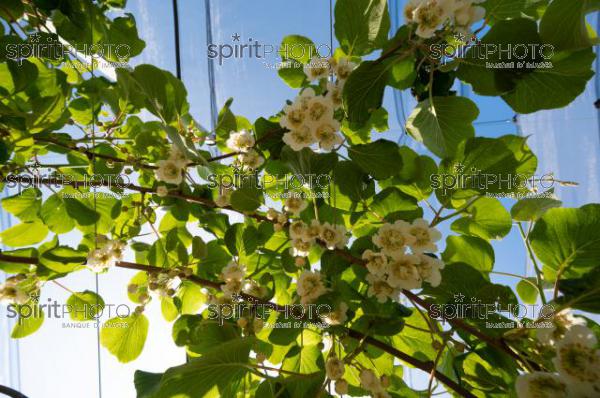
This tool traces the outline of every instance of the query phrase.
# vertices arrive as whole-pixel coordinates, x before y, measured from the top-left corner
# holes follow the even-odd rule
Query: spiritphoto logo
[[[564,185],[573,184],[556,180],[553,174],[549,173],[540,176],[536,175],[530,176],[522,174],[507,174],[482,173],[482,171],[472,166],[468,171],[463,164],[458,163],[453,166],[453,173],[435,173],[430,175],[430,179],[431,187],[436,190],[441,190],[444,195],[450,191],[460,189],[464,190],[471,189],[484,192],[488,192],[487,196],[503,196],[499,191],[518,191],[518,193],[509,192],[505,196],[513,196],[518,195],[522,197],[540,196],[539,191],[546,192],[555,187],[555,183],[559,182]]]
[[[36,33],[27,37],[26,43],[10,43],[5,46],[6,54],[6,58],[15,61],[21,66],[23,60],[31,57],[36,58],[44,58],[58,61],[75,54],[79,54],[84,57],[91,59],[94,66],[127,67],[126,61],[130,58],[131,50],[130,46],[126,44],[100,43],[88,44],[85,43],[77,44],[64,43],[57,40],[56,36],[50,35],[41,35]],[[77,62],[74,67],[81,66],[81,62]],[[108,59],[117,61],[99,61]]]
[[[281,44],[266,44],[252,38],[253,37],[244,38],[236,32],[231,37],[231,43],[209,43],[207,46],[207,55],[209,59],[216,59],[220,66],[224,64],[225,60],[232,59],[256,59],[261,61],[266,66],[273,68],[282,68],[294,66],[294,59],[319,57],[323,58],[330,57],[333,53],[330,44],[320,44],[310,45],[305,43]]]
[[[441,321],[447,321],[457,319],[469,319],[473,320],[486,321],[486,328],[513,328],[517,327],[526,328],[548,328],[552,327],[552,319],[557,312],[554,306],[550,304],[531,304],[527,305],[519,303],[514,304],[510,303],[506,304],[502,304],[499,299],[492,303],[487,303],[477,298],[473,297],[467,299],[465,295],[459,293],[454,295],[454,302],[445,304],[432,304],[429,308],[428,312],[431,318]],[[505,320],[499,321],[499,316],[503,316]]]
[[[244,301],[244,298],[234,295],[231,303],[208,304],[208,319],[217,320],[222,327],[226,320],[236,320],[243,317],[249,317],[264,320],[268,320],[272,312],[277,313],[285,319],[285,322],[280,322],[264,326],[276,328],[282,328],[303,327],[296,324],[304,325],[305,321],[320,327],[324,324],[315,321],[324,318],[332,312],[333,308],[328,304],[296,304],[277,306],[271,303],[266,303],[255,301]]]
[[[485,67],[489,69],[548,69],[554,67],[550,60],[554,56],[555,50],[554,45],[543,43],[484,43],[474,35],[468,37],[462,34],[456,34],[454,43],[435,43],[430,45],[430,56],[444,65],[458,59],[484,61],[490,61],[485,63]]]

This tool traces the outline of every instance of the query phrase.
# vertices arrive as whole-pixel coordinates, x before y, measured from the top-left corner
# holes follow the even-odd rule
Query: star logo
[[[464,164],[458,163],[454,165],[454,168],[456,173],[463,173],[465,166],[463,165]]]
[[[29,40],[33,43],[35,43],[39,42],[40,38],[40,34],[38,33],[34,33],[29,36]]]
[[[463,33],[456,33],[454,36],[456,40],[463,42],[465,41],[466,37]]]
[[[30,295],[30,300],[35,303],[39,303],[40,295],[37,293],[33,293],[31,294]]]
[[[454,301],[457,302],[463,302],[463,301],[465,297],[462,293],[457,293],[459,294],[454,294]]]
[[[236,33],[233,35],[232,36],[233,41],[238,41],[239,43],[240,39],[240,35]]]

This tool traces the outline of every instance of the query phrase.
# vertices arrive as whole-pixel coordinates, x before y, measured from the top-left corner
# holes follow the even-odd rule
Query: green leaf
[[[527,278],[527,280],[521,280],[517,283],[516,290],[519,296],[523,301],[524,303],[529,304],[534,304],[537,302],[539,291],[536,285],[536,278]]]
[[[91,208],[78,199],[65,197],[63,200],[67,214],[76,221],[78,225],[83,226],[89,226],[95,224],[100,218],[100,214],[99,214]]]
[[[202,355],[212,350],[225,342],[240,338],[239,329],[231,323],[226,322],[222,323],[214,319],[205,320],[200,315],[183,315],[174,323],[172,333],[173,339],[176,345],[181,347],[186,346],[189,352]],[[218,311],[209,306],[209,318],[217,317]]]
[[[336,0],[334,13],[335,17],[335,35],[341,47],[346,54],[356,56],[360,56],[368,54],[378,48],[382,48],[386,41],[390,27],[390,20],[386,0]]]
[[[217,346],[212,350],[206,353],[201,357],[186,364],[168,369],[164,374],[154,398],[191,397],[198,397],[213,398],[233,396],[241,387],[241,383],[249,371],[248,366],[249,354],[255,341],[252,337],[232,340]]]
[[[565,279],[561,280],[558,286],[559,290],[563,295],[558,300],[559,304],[584,311],[595,313],[600,313],[600,267],[597,266],[589,272],[585,274],[580,278],[570,279]]]
[[[148,331],[149,322],[145,315],[141,314],[134,314],[125,318],[116,317],[109,320],[103,325],[100,334],[100,343],[111,352],[111,354],[115,355],[120,362],[125,363],[135,360],[141,353],[145,344]]]
[[[300,151],[294,151],[286,145],[281,152],[281,160],[297,175],[303,176],[305,178],[312,174],[313,178],[318,178],[324,174],[328,174],[334,167],[337,161],[338,156],[334,153],[327,153],[319,154],[314,152],[308,148],[305,148]]]
[[[5,262],[0,259],[0,271],[10,274],[27,273],[32,266],[29,264],[23,264],[11,262]],[[8,256],[15,256],[30,257],[37,258],[37,250],[33,248],[25,248],[11,251],[2,251],[2,253]]]
[[[598,258],[600,258],[600,204],[591,204],[578,208],[557,208],[548,210],[536,223],[530,235],[531,245],[537,257],[543,264],[543,269],[546,279],[551,282],[555,280],[558,274],[566,278],[576,278],[598,266]]]
[[[178,290],[177,295],[175,299],[178,306],[181,314],[195,314],[200,308],[205,301],[205,297],[201,290],[200,286],[190,281],[183,281],[181,286]]]
[[[64,273],[71,272],[82,267],[86,260],[87,256],[85,252],[76,250],[66,246],[59,246],[46,251],[41,255],[39,260],[41,264],[50,269],[59,273]]]
[[[70,306],[69,311],[71,319],[78,321],[88,321],[97,319],[98,314],[102,314],[105,304],[104,300],[98,295],[96,293],[86,289],[85,291],[72,294],[67,301],[67,305]]]
[[[381,139],[368,144],[362,144],[353,146],[348,149],[348,155],[362,170],[371,175],[376,179],[379,180],[388,178],[399,173],[402,167],[402,158],[397,144],[391,141]]]
[[[557,54],[550,60],[552,67],[535,69],[532,73],[524,75],[523,79],[517,80],[515,90],[503,95],[503,99],[518,113],[526,114],[545,109],[553,109],[565,107],[578,97],[585,89],[589,80],[594,76],[592,65],[595,58],[594,51],[590,48],[569,54]]]
[[[591,0],[553,0],[546,10],[543,17],[540,22],[540,35],[545,43],[549,43],[555,46],[555,51],[581,49],[590,47],[594,44],[589,34],[586,23],[586,14],[592,11],[594,2],[598,8],[597,1]]]
[[[230,201],[233,208],[239,211],[253,211],[260,207],[262,203],[262,197],[261,190],[251,187],[243,187],[234,191],[231,195]]]
[[[0,17],[9,22],[17,22],[24,13],[24,8],[23,3],[19,0],[5,0],[0,8]]]
[[[500,239],[507,235],[510,231],[512,226],[511,216],[500,202],[496,199],[492,198],[483,197],[476,200],[466,211],[467,215],[454,221],[451,226],[452,230],[461,234],[474,236],[489,240],[492,239]]]
[[[287,353],[282,365],[282,369],[303,374],[310,374],[324,369],[325,363],[321,351],[317,345],[306,345],[304,346],[295,346]]]
[[[486,15],[485,13],[486,20],[493,22],[501,20],[520,17],[524,9],[527,0],[487,0],[482,5],[486,10]]]
[[[303,69],[303,65],[309,63],[312,57],[319,55],[313,42],[309,39],[300,35],[289,35],[283,38],[279,50],[279,54],[281,58],[283,67],[278,69],[278,74],[291,88],[299,88],[303,86],[307,80]]]
[[[176,121],[179,117],[188,113],[189,105],[186,100],[187,92],[181,81],[168,72],[151,65],[138,65],[130,75],[132,82],[132,88],[140,93],[144,96],[143,105],[151,113],[169,123]]]
[[[0,238],[3,244],[7,246],[16,247],[28,246],[36,244],[44,240],[48,233],[48,228],[39,220],[31,222],[26,222],[18,224],[5,230],[0,233]]]
[[[172,297],[160,297],[161,308],[161,312],[164,318],[167,322],[171,322],[175,320],[179,314],[177,307]]]
[[[406,127],[409,133],[418,141],[423,142],[428,149],[439,157],[448,157],[454,154],[460,142],[475,135],[472,123],[479,115],[479,111],[476,105],[469,98],[450,96],[448,97],[433,97],[433,102],[428,99],[420,102],[408,119]]]
[[[161,380],[163,375],[162,373],[153,373],[137,370],[134,374],[134,382],[137,394],[135,398],[152,398],[157,391]]]
[[[542,198],[525,198],[518,201],[511,209],[511,216],[516,221],[535,221],[548,211],[550,209],[562,206],[562,202],[556,199],[540,197]]]
[[[465,263],[478,270],[487,278],[487,273],[493,269],[495,258],[494,252],[492,246],[485,240],[480,238],[468,236],[448,236],[446,243],[446,249],[442,254],[442,258],[445,263]]]
[[[344,87],[343,94],[343,103],[348,115],[348,119],[353,128],[365,125],[370,118],[372,113],[381,107],[385,89],[390,77],[390,70],[393,64],[388,62],[365,61],[360,64],[350,75]]]
[[[36,332],[42,325],[44,321],[45,315],[41,307],[31,303],[24,306],[18,306],[17,309],[19,317],[11,332],[11,338],[17,339],[26,337]]]
[[[29,188],[13,196],[2,199],[2,208],[16,217],[25,222],[30,221],[35,221],[38,217],[38,212],[41,206],[41,192],[35,188]]]

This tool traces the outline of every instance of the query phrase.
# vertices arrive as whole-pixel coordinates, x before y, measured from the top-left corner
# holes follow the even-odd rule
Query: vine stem
[[[363,341],[372,346],[380,349],[411,365],[428,373],[434,373],[436,378],[459,395],[468,398],[475,398],[475,395],[447,376],[436,369],[433,361],[422,361],[383,342],[354,329],[344,328],[344,332],[350,337],[359,341]],[[165,268],[123,261],[117,261],[114,266],[121,268],[136,270],[147,272],[163,272]],[[286,307],[245,293],[240,293],[240,296],[251,303],[258,303],[266,305],[278,312],[282,312],[286,311]],[[0,261],[25,264],[38,264],[39,260],[34,257],[12,256],[0,252]],[[222,283],[201,278],[195,275],[190,275],[187,279],[201,286],[220,290]]]
[[[521,222],[518,222],[517,225],[522,238],[525,245],[528,253],[531,260],[536,274],[536,278],[537,286],[540,296],[541,300],[543,304],[547,304],[547,302],[544,291],[542,283],[543,280],[541,272],[534,254],[529,241],[529,236],[525,232]]]

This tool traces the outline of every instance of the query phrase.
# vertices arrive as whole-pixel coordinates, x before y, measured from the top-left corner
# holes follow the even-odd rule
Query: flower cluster
[[[598,341],[592,330],[581,324],[573,324],[564,333],[563,337],[555,342],[556,354],[553,360],[557,373],[543,372],[539,371],[519,376],[516,383],[516,390],[519,398],[549,397],[573,397],[590,398],[600,396],[600,350],[596,348]]]
[[[240,132],[231,132],[226,142],[226,146],[231,150],[240,153],[233,165],[238,165],[254,170],[260,167],[264,162],[264,158],[253,148],[256,143],[254,136],[249,132],[245,130],[241,130]]]
[[[317,95],[312,87],[306,88],[297,96],[292,104],[284,107],[280,122],[281,126],[289,130],[283,137],[283,141],[294,150],[298,151],[317,143],[322,150],[329,151],[342,144],[344,138],[339,134],[340,124],[333,114],[342,106],[342,96],[344,83],[356,65],[345,57],[325,59],[326,58],[313,57],[310,62],[305,65],[304,72],[310,82],[317,80],[325,89],[323,95]],[[326,81],[331,72],[336,76],[335,82]]]
[[[383,303],[389,299],[397,299],[402,288],[408,290],[421,288],[423,281],[427,282],[434,286],[438,286],[441,281],[441,270],[444,264],[436,258],[425,253],[437,252],[436,242],[442,237],[437,229],[429,227],[428,223],[423,219],[415,219],[412,224],[399,220],[392,224],[386,222],[371,239],[381,252],[367,250],[361,255],[369,272],[366,279],[369,283],[368,295],[376,297],[378,301]],[[406,252],[407,247],[411,249],[411,253]]]
[[[328,222],[321,223],[317,220],[312,220],[310,226],[300,220],[297,220],[290,224],[289,233],[292,242],[291,255],[298,257],[307,257],[313,244],[318,240],[330,250],[345,248],[348,239],[345,227],[342,225],[333,225]]]
[[[9,304],[24,305],[30,300],[30,296],[24,288],[20,285],[26,278],[24,274],[20,274],[9,278],[2,284],[0,284],[0,302]]]
[[[157,180],[176,185],[179,185],[183,179],[183,173],[188,163],[187,159],[184,153],[174,147],[171,147],[169,158],[165,160],[161,160],[157,162],[157,168],[155,171],[155,176]]]
[[[102,272],[115,265],[115,262],[122,259],[124,250],[126,246],[124,242],[116,240],[106,240],[101,238],[97,241],[101,246],[93,250],[89,253],[87,258],[86,267],[92,271],[98,273]]]
[[[417,23],[416,35],[425,38],[430,38],[439,30],[446,26],[450,26],[453,32],[468,33],[470,26],[484,18],[485,14],[485,8],[476,5],[485,0],[410,0],[405,7],[404,13],[407,23]]]
[[[221,270],[220,279],[225,283],[220,287],[226,297],[232,297],[232,296],[240,293],[244,287],[245,283],[245,279],[246,271],[245,267],[241,266],[234,262],[231,262]]]
[[[313,302],[328,291],[324,284],[321,278],[320,272],[316,271],[304,271],[299,277],[297,281],[297,292],[300,297],[301,304],[307,304]]]
[[[575,317],[569,309],[565,309],[555,314],[551,320],[552,327],[546,328],[541,328],[536,330],[536,337],[540,343],[546,346],[554,346],[556,342],[563,338],[568,330],[577,325],[586,325],[585,319],[579,317]]]
[[[362,387],[370,392],[372,397],[383,398],[390,398],[390,396],[385,390],[385,388],[389,387],[389,379],[385,376],[378,378],[372,370],[368,369],[363,369],[360,373],[359,377]]]
[[[338,304],[336,309],[329,313],[324,316],[324,321],[330,325],[342,325],[347,321],[348,317],[347,318],[348,305],[343,301]]]

